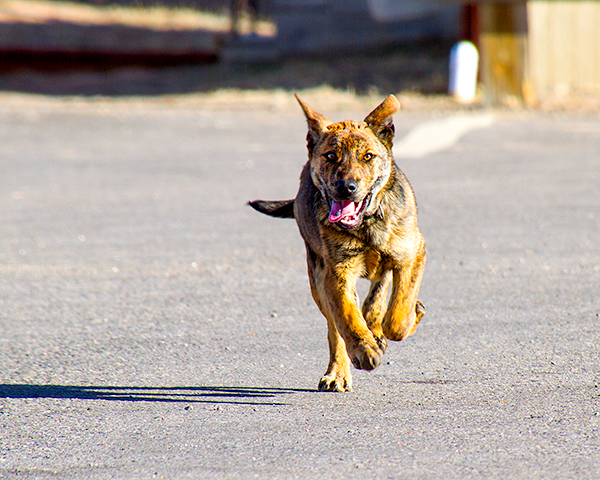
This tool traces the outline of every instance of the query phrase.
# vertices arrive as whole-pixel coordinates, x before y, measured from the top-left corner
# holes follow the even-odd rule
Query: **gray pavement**
[[[414,186],[420,209],[420,225],[428,243],[428,263],[420,297],[429,310],[414,337],[391,345],[381,367],[372,372],[354,371],[355,391],[344,395],[314,391],[327,362],[326,325],[309,296],[302,243],[293,222],[261,216],[244,205],[251,198],[279,199],[293,197],[305,157],[305,126],[300,110],[218,110],[156,102],[19,102],[18,96],[0,107],[0,478],[173,479],[275,479],[600,478],[600,118],[496,112],[493,126],[469,132],[449,149],[398,162]],[[396,124],[399,138],[436,113],[398,114]],[[368,112],[323,112],[336,119],[361,118]]]

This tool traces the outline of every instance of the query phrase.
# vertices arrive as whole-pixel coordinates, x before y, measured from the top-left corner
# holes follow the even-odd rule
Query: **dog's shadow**
[[[281,400],[284,396],[304,392],[311,392],[315,390],[284,388],[255,387],[203,386],[190,386],[186,387],[166,386],[159,387],[141,386],[85,386],[51,385],[9,384],[0,384],[0,398],[27,399],[39,398],[64,399],[100,400],[138,402],[209,403],[222,403],[254,405],[286,405]]]

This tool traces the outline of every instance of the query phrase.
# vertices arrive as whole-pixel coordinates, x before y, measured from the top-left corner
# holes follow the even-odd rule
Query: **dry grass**
[[[96,97],[65,96],[55,97],[44,95],[0,92],[0,110],[15,111],[29,106],[44,110],[94,111],[113,114],[142,111],[146,112],[159,111],[204,110],[225,111],[250,110],[258,112],[297,113],[298,106],[292,92],[285,90],[253,90],[224,89],[205,93],[178,94],[149,97],[128,96],[116,97]],[[381,96],[362,95],[325,86],[295,91],[305,101],[325,111],[338,112],[348,112],[365,111],[382,100]],[[453,101],[448,95],[424,95],[408,92],[397,94],[402,106],[403,113],[417,113],[441,115],[484,108],[481,103],[466,106]]]

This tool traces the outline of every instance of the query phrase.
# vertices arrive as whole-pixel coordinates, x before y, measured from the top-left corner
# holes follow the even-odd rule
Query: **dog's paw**
[[[353,366],[358,369],[367,370],[372,370],[381,364],[381,358],[383,351],[379,348],[375,342],[373,346],[362,343],[357,346],[349,355],[351,359]]]
[[[352,376],[349,363],[347,357],[345,358],[338,359],[330,364],[328,370],[320,380],[318,387],[319,392],[320,391],[343,392],[352,390]]]
[[[418,324],[426,312],[426,308],[420,300],[417,300],[416,303],[415,308],[416,318],[416,323]]]
[[[409,335],[411,335],[415,333],[416,329],[422,318],[425,314],[426,313],[426,309],[422,302],[418,300],[416,301],[415,310],[415,321],[409,333]]]
[[[351,377],[341,376],[334,374],[326,374],[320,379],[318,387],[318,391],[337,392],[343,392],[352,391],[352,384]]]
[[[375,336],[375,340],[376,340],[378,346],[382,353],[386,353],[387,349],[387,341],[385,337],[383,336]]]

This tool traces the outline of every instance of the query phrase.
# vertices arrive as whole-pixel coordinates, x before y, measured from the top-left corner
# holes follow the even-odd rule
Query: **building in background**
[[[561,1],[557,0],[523,0],[510,2],[482,1],[477,6],[478,42],[481,53],[481,78],[489,103],[504,104],[524,103],[532,107],[549,97],[567,97],[573,95],[600,94],[600,1],[594,0]]]
[[[228,61],[272,60],[289,56],[331,53],[388,46],[410,41],[428,39],[457,40],[460,23],[460,5],[427,0],[270,0],[268,10],[277,30],[277,35],[271,38],[264,38],[254,35],[243,37],[230,44],[224,55]]]

